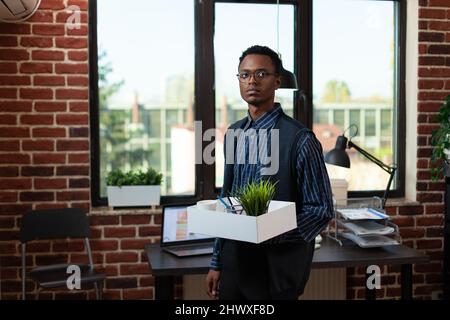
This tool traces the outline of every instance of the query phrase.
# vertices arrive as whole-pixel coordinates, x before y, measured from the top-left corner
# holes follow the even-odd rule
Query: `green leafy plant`
[[[270,201],[272,200],[275,194],[275,187],[276,183],[274,183],[269,180],[261,180],[258,182],[253,182],[248,184],[241,188],[238,188],[233,195],[239,202],[242,206],[246,213],[250,216],[258,216],[267,213]]]
[[[445,99],[445,100],[438,113],[436,117],[436,121],[440,124],[440,127],[436,130],[432,132],[431,145],[434,147],[432,152],[430,164],[431,176],[432,180],[434,181],[438,180],[440,173],[444,171],[445,166],[449,164],[448,156],[445,152],[445,150],[450,148],[450,94]]]
[[[134,171],[132,170],[125,172],[119,170],[115,170],[108,173],[106,181],[108,186],[116,186],[121,187],[121,186],[144,185],[161,185],[162,179],[162,173],[158,173],[155,169],[151,168],[150,167],[147,171],[143,171],[140,169]]]

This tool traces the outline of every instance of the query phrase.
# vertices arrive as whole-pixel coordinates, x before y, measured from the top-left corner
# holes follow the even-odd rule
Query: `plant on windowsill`
[[[433,147],[430,164],[431,175],[432,181],[436,181],[439,179],[441,171],[445,176],[450,176],[449,168],[450,160],[450,95],[447,95],[444,102],[439,111],[437,115],[436,120],[440,125],[438,129],[432,132],[431,144]]]
[[[275,184],[269,180],[261,180],[258,182],[252,182],[242,187],[237,189],[233,195],[242,206],[248,216],[259,216],[268,212],[269,205],[275,194]]]
[[[124,172],[120,170],[115,170],[108,173],[106,181],[107,185],[108,205],[114,207],[124,207],[143,206],[160,205],[160,194],[162,178],[162,173],[157,172],[154,168],[150,168],[143,172],[141,169]]]

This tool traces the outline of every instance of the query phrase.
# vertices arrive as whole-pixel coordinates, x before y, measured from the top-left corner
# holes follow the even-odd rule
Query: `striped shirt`
[[[259,180],[262,166],[263,163],[268,163],[267,158],[267,152],[259,152],[262,148],[262,144],[265,142],[267,143],[265,150],[270,150],[270,133],[281,114],[281,107],[279,104],[275,104],[274,108],[266,112],[254,121],[248,113],[246,125],[245,123],[243,130],[246,134],[240,134],[237,141],[235,156],[235,164],[233,167],[233,174],[234,178],[231,193],[235,193],[236,190],[243,187],[249,183]],[[258,134],[262,131],[267,133],[267,141],[262,141],[262,135]],[[245,159],[239,159],[240,156],[245,156]],[[257,147],[251,148],[250,145],[252,144]],[[253,141],[250,139],[256,139]]]
[[[282,235],[283,240],[295,241],[300,239],[309,242],[313,240],[327,224],[332,217],[332,194],[329,179],[323,158],[322,149],[320,143],[311,131],[306,130],[300,136],[297,142],[296,151],[297,189],[303,199],[301,209],[297,214],[298,228],[294,231]],[[237,140],[235,158],[240,154],[245,154],[245,162],[235,160],[233,168],[233,177],[232,192],[250,182],[257,181],[261,178],[260,172],[262,163],[267,163],[256,154],[256,163],[247,160],[252,159],[251,147],[249,151],[249,135],[240,134]],[[248,115],[243,131],[254,129],[256,133],[260,130],[268,130],[267,140],[270,145],[270,130],[273,129],[282,112],[281,106],[277,102],[272,109],[254,120]],[[221,271],[220,249],[222,240],[217,238],[214,245],[214,250],[211,262],[211,269]]]

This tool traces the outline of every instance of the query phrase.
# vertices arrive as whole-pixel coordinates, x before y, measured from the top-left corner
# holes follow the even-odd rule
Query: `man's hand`
[[[207,275],[206,278],[207,293],[211,298],[218,299],[218,290],[220,275],[220,271],[210,270]]]

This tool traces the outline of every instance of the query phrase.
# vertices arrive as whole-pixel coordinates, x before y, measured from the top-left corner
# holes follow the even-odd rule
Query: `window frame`
[[[215,112],[211,112],[211,106],[215,106],[214,26],[215,3],[235,3],[274,4],[274,0],[194,0],[195,64],[195,76],[194,121],[202,121],[203,130],[215,127]],[[294,68],[293,72],[297,75],[299,90],[294,92],[294,118],[300,121],[308,128],[312,128],[313,120],[313,108],[312,95],[313,89],[313,52],[312,23],[313,9],[312,0],[280,0],[280,5],[285,4],[295,5],[296,9],[294,15]],[[107,198],[100,198],[100,147],[99,124],[98,54],[97,37],[97,0],[90,0],[89,5],[89,93],[91,148],[91,202],[94,207],[107,205]],[[397,115],[396,119],[397,129],[393,137],[396,142],[397,152],[397,189],[389,191],[389,197],[403,197],[405,189],[405,145],[400,141],[405,141],[406,126],[405,95],[406,0],[369,0],[373,1],[388,1],[395,2],[397,54],[398,63],[397,76]],[[175,195],[161,196],[161,205],[171,204],[194,203],[202,199],[208,199],[215,198],[220,192],[220,188],[215,187],[215,164],[209,165],[203,163],[195,165],[195,193],[191,195]],[[383,190],[371,191],[350,191],[348,197],[354,197],[383,196]],[[203,141],[203,150],[210,142]]]
[[[397,169],[394,179],[396,184],[396,188],[388,191],[388,198],[400,198],[405,196],[405,157],[406,147],[404,142],[406,141],[406,103],[405,99],[406,61],[406,31],[407,9],[406,0],[368,0],[371,1],[388,1],[394,3],[394,18],[396,34],[395,35],[396,52],[395,59],[397,67],[393,69],[396,76],[394,94],[397,104],[394,109],[394,122],[396,125],[393,129],[393,137],[397,153],[397,157],[395,162]],[[359,198],[375,196],[383,197],[385,190],[365,190],[363,191],[348,191],[348,198]]]

